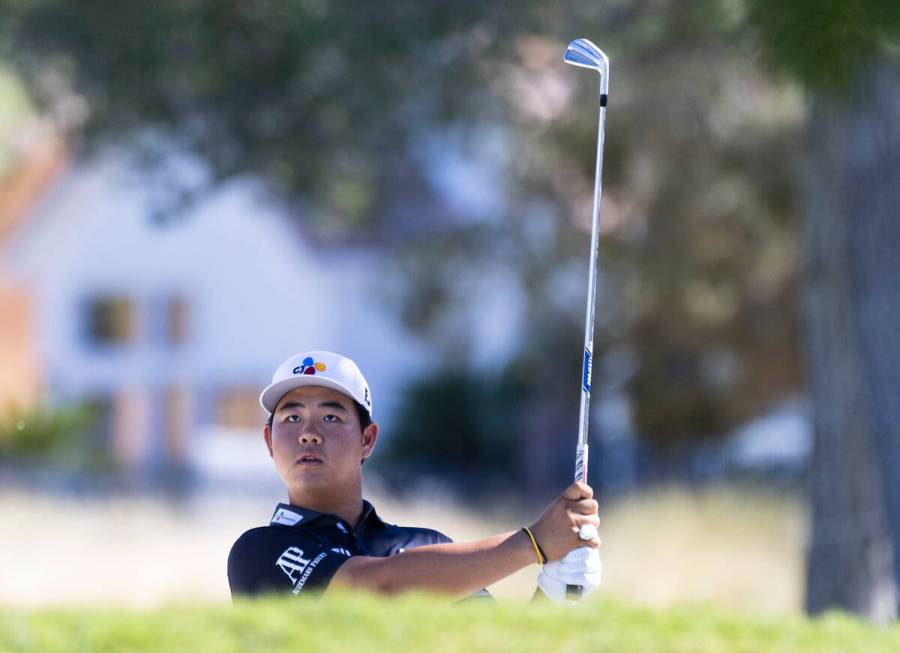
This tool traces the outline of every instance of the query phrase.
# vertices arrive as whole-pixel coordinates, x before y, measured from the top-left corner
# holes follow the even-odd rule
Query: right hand
[[[561,560],[549,562],[543,566],[537,580],[538,585],[544,594],[557,603],[562,604],[567,602],[567,587],[572,584],[581,588],[580,598],[585,598],[600,586],[602,575],[602,565],[598,550],[590,547],[581,547],[570,552]]]
[[[578,529],[583,525],[599,526],[598,505],[593,498],[593,491],[589,486],[581,482],[575,482],[545,509],[537,521],[531,526],[531,530],[549,561],[561,559],[571,550],[584,546],[599,548],[600,542],[598,537],[588,540],[579,539]]]

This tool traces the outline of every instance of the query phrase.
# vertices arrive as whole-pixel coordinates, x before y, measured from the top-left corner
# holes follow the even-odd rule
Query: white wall
[[[176,224],[156,226],[146,216],[147,189],[137,187],[124,175],[123,159],[111,156],[78,165],[66,172],[41,201],[7,253],[13,269],[34,293],[40,330],[39,349],[49,393],[56,400],[125,387],[144,388],[174,382],[197,388],[224,385],[265,385],[275,367],[286,357],[303,349],[332,349],[356,359],[371,384],[377,419],[389,424],[395,396],[405,382],[431,363],[428,348],[405,332],[378,302],[378,255],[350,250],[315,251],[299,239],[296,228],[271,206],[260,202],[251,183],[234,183],[216,192]],[[187,343],[175,350],[139,339],[138,345],[114,352],[91,351],[81,336],[79,311],[84,298],[102,293],[121,293],[135,298],[142,307],[154,299],[179,293],[190,303]]]

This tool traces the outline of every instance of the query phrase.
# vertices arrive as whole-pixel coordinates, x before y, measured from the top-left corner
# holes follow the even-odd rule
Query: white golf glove
[[[542,568],[537,580],[538,585],[545,595],[555,602],[561,604],[566,603],[566,591],[567,585],[576,585],[582,587],[581,598],[587,597],[600,586],[602,574],[602,565],[598,549],[590,547],[581,547],[571,551],[562,559],[546,563]]]

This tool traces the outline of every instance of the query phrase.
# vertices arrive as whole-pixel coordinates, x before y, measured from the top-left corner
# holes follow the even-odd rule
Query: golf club
[[[588,458],[588,430],[592,367],[592,360],[599,237],[599,228],[605,116],[608,95],[609,65],[608,57],[588,39],[578,38],[569,44],[563,56],[564,62],[576,66],[595,70],[600,74],[599,117],[593,210],[585,327],[578,442],[576,450],[575,481],[587,482]],[[574,601],[580,598],[582,587],[568,584],[566,592],[567,598]],[[579,532],[580,538],[588,540],[596,536],[596,529],[584,526]]]

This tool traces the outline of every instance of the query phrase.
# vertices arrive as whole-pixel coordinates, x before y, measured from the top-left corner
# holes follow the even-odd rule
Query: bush
[[[9,407],[0,417],[0,461],[37,466],[60,466],[92,469],[109,466],[109,457],[99,441],[95,430],[98,420],[96,412],[87,406],[66,406],[58,407],[38,406],[31,409]]]
[[[415,382],[409,387],[397,416],[396,427],[390,436],[384,463],[387,468],[403,475],[403,479],[440,476],[463,488],[473,476],[500,483],[514,477],[516,458],[511,454],[517,435],[519,397],[513,388],[502,379],[479,373],[451,370],[444,370]]]

